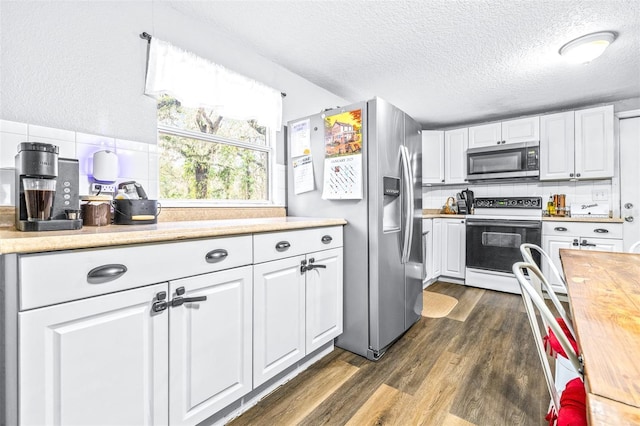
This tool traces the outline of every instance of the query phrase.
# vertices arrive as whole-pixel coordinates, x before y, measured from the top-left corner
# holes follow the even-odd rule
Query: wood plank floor
[[[454,297],[460,302],[445,318],[422,318],[375,363],[339,348],[261,401],[254,407],[230,423],[234,426],[249,425],[434,425],[468,426],[473,425],[543,425],[549,401],[544,379],[520,296],[452,284],[437,282],[427,289]]]

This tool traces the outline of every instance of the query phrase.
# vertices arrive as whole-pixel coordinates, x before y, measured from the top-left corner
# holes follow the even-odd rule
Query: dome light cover
[[[580,37],[567,43],[559,49],[559,54],[569,62],[577,64],[585,64],[600,56],[609,45],[615,40],[616,36],[613,32],[606,31],[604,32],[599,32],[586,35]]]

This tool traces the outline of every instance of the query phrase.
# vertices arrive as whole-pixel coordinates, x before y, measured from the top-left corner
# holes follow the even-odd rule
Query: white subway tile
[[[78,132],[76,135],[76,142],[78,143],[94,145],[101,147],[103,149],[110,149],[115,151],[116,146],[114,138],[104,136],[87,134]]]
[[[91,189],[91,185],[93,181],[90,176],[80,173],[79,180],[79,193],[81,196],[86,195],[91,195],[92,193]]]
[[[26,137],[23,135],[11,133],[4,132],[0,132],[0,168],[15,167],[15,156],[18,151],[17,146],[22,142],[26,142]]]
[[[14,170],[8,169],[0,169],[0,205],[5,206],[11,206],[15,205],[15,181]]]
[[[159,182],[159,172],[158,153],[148,153],[149,157],[148,178],[150,182]]]
[[[27,128],[28,128],[26,123],[23,123],[5,120],[0,120],[0,132],[14,133],[22,135],[26,138],[28,132]]]
[[[500,196],[501,192],[500,185],[488,185],[487,187],[487,191],[485,197],[496,197]]]
[[[126,150],[118,150],[117,153],[119,161],[119,178],[128,178],[132,180],[143,180],[147,181],[149,178],[149,154],[138,151]]]
[[[31,141],[39,141],[38,137],[41,138],[72,142],[75,142],[76,133],[72,131],[53,128],[33,125],[29,124],[28,127],[28,135]]]
[[[124,149],[129,150],[140,151],[145,153],[149,152],[149,144],[142,142],[138,142],[129,140],[115,139],[116,150]]]
[[[157,144],[148,144],[148,152],[151,153],[158,153],[158,148]]]

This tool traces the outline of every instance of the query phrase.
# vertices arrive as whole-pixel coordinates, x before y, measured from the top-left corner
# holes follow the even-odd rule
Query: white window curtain
[[[259,124],[279,131],[282,123],[282,98],[281,93],[261,83],[241,75],[168,43],[153,37],[151,41],[145,88],[145,94],[156,98],[166,93],[174,97],[187,107],[217,107],[221,115],[236,119],[256,119]]]

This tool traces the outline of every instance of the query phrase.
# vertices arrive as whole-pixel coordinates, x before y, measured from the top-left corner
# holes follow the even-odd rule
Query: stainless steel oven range
[[[511,271],[514,263],[522,260],[519,248],[523,242],[541,245],[542,197],[501,197],[499,198],[475,198],[475,215],[467,216],[466,227],[466,270],[465,283],[470,286],[484,288],[512,293],[520,293],[519,285]],[[538,253],[535,261],[540,262]]]

